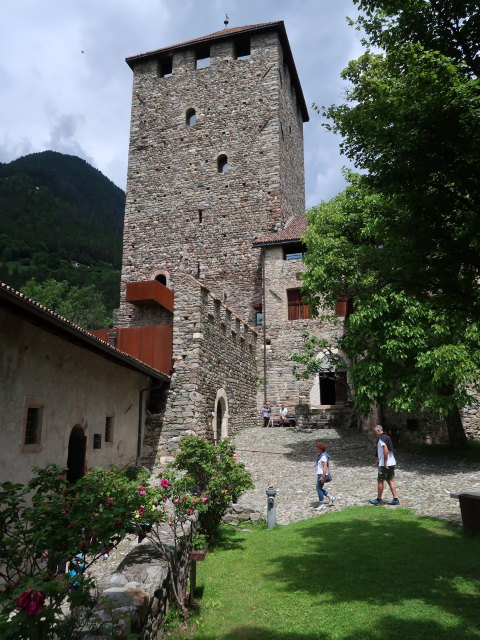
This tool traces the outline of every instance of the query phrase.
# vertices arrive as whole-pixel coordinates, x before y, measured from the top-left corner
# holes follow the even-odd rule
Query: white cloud
[[[125,188],[127,163],[132,74],[124,60],[128,56],[163,47],[222,29],[226,13],[230,17],[229,27],[284,19],[312,121],[305,126],[307,201],[309,205],[331,196],[343,186],[341,167],[344,162],[339,155],[337,138],[327,135],[319,125],[319,118],[310,108],[311,103],[328,104],[339,101],[344,86],[338,74],[350,59],[360,54],[359,34],[345,23],[345,15],[355,13],[352,0],[245,0],[241,2],[229,0],[120,0],[17,0],[2,7],[2,36],[0,40],[0,84],[3,90],[0,105],[0,161],[7,162],[26,153],[48,149],[79,155],[95,166],[121,187]]]

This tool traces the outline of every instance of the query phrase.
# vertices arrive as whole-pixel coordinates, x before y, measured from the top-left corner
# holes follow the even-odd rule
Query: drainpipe
[[[265,279],[265,247],[262,247],[262,315],[263,341],[263,366],[264,388],[264,404],[268,403],[267,402],[267,364],[266,341],[266,302]]]
[[[141,451],[142,453],[142,427],[143,411],[144,393],[147,391],[153,391],[159,389],[163,389],[164,385],[154,387],[151,385],[140,390],[139,395],[138,423],[137,428],[137,445],[136,466],[141,466],[142,460]]]

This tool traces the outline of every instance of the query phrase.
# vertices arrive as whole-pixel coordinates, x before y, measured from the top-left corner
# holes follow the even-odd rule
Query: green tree
[[[71,321],[86,329],[108,328],[111,324],[111,318],[108,313],[101,293],[92,285],[81,287],[71,286],[65,281],[58,281],[51,279],[41,282],[31,279],[22,288],[22,292],[28,296]]]
[[[366,52],[357,60],[351,61],[341,75],[348,83],[345,103],[327,108],[324,112],[331,122],[326,126],[343,136],[342,150],[358,167],[366,172],[365,180],[374,192],[383,196],[386,206],[384,212],[379,211],[375,223],[383,245],[388,247],[390,276],[408,293],[417,297],[427,297],[441,309],[461,309],[466,317],[478,317],[480,312],[480,220],[477,210],[480,193],[480,91],[479,74],[480,8],[478,3],[461,0],[353,0],[363,12],[357,27],[364,29]]]
[[[378,218],[391,208],[387,200],[369,187],[365,176],[349,175],[350,184],[344,191],[329,202],[321,204],[309,211],[309,226],[305,239],[307,250],[305,260],[307,268],[303,278],[303,285],[314,308],[332,305],[339,295],[346,295],[354,301],[353,310],[346,319],[346,330],[338,345],[352,361],[351,378],[354,387],[356,404],[362,414],[367,414],[372,402],[388,404],[392,409],[412,413],[420,409],[428,409],[445,419],[452,447],[466,447],[467,443],[458,409],[473,401],[473,392],[480,389],[480,324],[451,309],[440,309],[432,297],[415,298],[400,287],[394,276],[396,252],[383,243],[382,225],[378,226]],[[311,373],[315,368],[314,356],[318,349],[307,342],[305,352],[294,357],[299,375]]]

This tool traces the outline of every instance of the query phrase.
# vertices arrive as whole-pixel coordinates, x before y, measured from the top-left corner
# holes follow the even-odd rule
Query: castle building
[[[152,429],[163,435],[154,447],[167,453],[183,434],[192,432],[218,439],[259,421],[259,408],[268,400],[275,413],[284,402],[290,414],[308,413],[310,405],[344,403],[346,394],[323,391],[319,380],[297,382],[291,373],[290,353],[302,347],[302,330],[324,336],[338,330],[338,323],[322,323],[312,319],[301,299],[299,273],[303,270],[301,236],[305,228],[303,123],[308,121],[308,113],[283,21],[232,28],[126,59],[133,72],[132,109],[120,307],[117,314],[118,331],[172,326],[173,336],[172,386],[163,406],[156,411]],[[169,304],[167,291],[174,294]]]
[[[226,29],[200,38],[129,58],[127,62],[133,71],[132,113],[124,239],[123,288],[133,280],[149,279],[159,270],[174,289],[176,273],[187,273],[199,280],[251,325],[255,321],[255,305],[261,304],[261,250],[252,246],[252,239],[276,227],[281,228],[290,218],[304,215],[303,123],[309,119],[283,22],[273,23]],[[133,319],[127,307],[123,304],[119,315],[130,325]]]

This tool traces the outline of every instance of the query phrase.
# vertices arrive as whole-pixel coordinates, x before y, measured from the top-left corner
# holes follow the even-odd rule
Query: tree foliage
[[[343,136],[342,150],[358,167],[366,172],[365,180],[375,194],[382,194],[386,208],[375,220],[381,243],[389,246],[391,276],[411,294],[433,296],[441,307],[462,308],[467,315],[478,315],[480,308],[478,281],[480,274],[480,225],[477,209],[480,193],[480,97],[478,44],[480,37],[480,9],[477,3],[416,0],[399,1],[357,0],[360,9],[364,11],[358,25],[366,31],[366,52],[357,60],[351,61],[341,75],[348,83],[345,103],[324,109],[330,121],[329,127]]]
[[[477,3],[461,0],[354,0],[361,12],[355,26],[364,31],[365,54],[348,64],[341,77],[348,82],[344,103],[324,108],[328,128],[342,135],[341,151],[364,172],[361,176],[350,175],[346,191],[310,213],[311,230],[307,233],[307,272],[304,283],[313,303],[318,305],[324,296],[331,304],[339,294],[354,297],[354,310],[348,319],[342,345],[354,362],[351,374],[358,403],[365,411],[371,400],[386,401],[394,408],[409,411],[427,407],[446,418],[451,443],[461,447],[467,445],[457,409],[472,401],[472,391],[478,391],[480,374],[480,287],[480,219],[476,210],[480,194],[480,93],[479,74],[480,8]]]
[[[111,324],[111,317],[107,311],[102,294],[92,285],[81,287],[71,286],[65,281],[59,282],[52,279],[39,283],[32,279],[26,283],[22,290],[24,294],[74,323],[86,329],[108,328]]]
[[[32,277],[41,282],[49,279],[64,280],[75,286],[95,286],[104,296],[110,311],[118,306],[124,205],[125,194],[97,170],[80,158],[50,151],[25,156],[7,164],[0,164],[0,280],[19,289]]]

